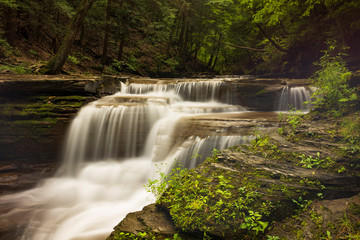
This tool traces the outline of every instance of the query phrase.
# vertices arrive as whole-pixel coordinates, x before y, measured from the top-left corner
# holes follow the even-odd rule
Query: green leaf
[[[247,229],[248,227],[246,223],[242,223],[240,226],[241,229]]]

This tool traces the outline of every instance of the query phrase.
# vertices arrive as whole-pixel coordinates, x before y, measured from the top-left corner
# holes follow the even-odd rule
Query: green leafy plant
[[[159,199],[165,190],[168,184],[167,179],[170,177],[164,173],[161,169],[161,167],[157,166],[157,173],[159,176],[159,178],[153,179],[148,179],[148,183],[145,186],[146,190],[149,192],[153,193],[154,196],[156,196],[156,200],[158,203]],[[174,168],[172,173],[174,173],[175,170],[178,170],[178,168]]]
[[[346,171],[346,168],[343,166],[341,166],[338,170],[337,172],[340,173],[342,173]]]
[[[14,50],[12,46],[8,43],[6,39],[5,39],[0,36],[0,58],[3,57],[8,57],[12,55],[13,53],[14,55]]]
[[[355,138],[360,136],[357,134],[360,130],[360,118],[357,113],[355,116],[351,117],[346,117],[342,119],[340,126],[341,126],[340,130],[343,136],[344,136],[347,138],[351,137]]]
[[[327,50],[323,51],[324,54],[316,64],[322,68],[314,74],[314,84],[317,88],[314,94],[315,99],[314,103],[317,108],[322,108],[326,110],[335,117],[339,117],[345,109],[351,107],[357,98],[357,96],[354,89],[349,86],[347,82],[351,74],[351,72],[346,68],[346,64],[343,58],[346,48],[342,47],[336,47],[336,42],[330,42]]]
[[[256,234],[259,232],[264,232],[264,231],[268,225],[268,222],[265,222],[261,221],[262,217],[262,215],[257,212],[251,211],[249,211],[249,215],[245,217],[245,222],[241,224],[240,228],[245,229],[251,230],[256,232]]]
[[[166,181],[167,187],[160,197],[158,202],[168,208],[177,228],[187,231],[200,231],[204,233],[204,238],[209,238],[208,233],[215,230],[213,228],[221,226],[219,234],[225,236],[231,230],[232,234],[246,230],[247,235],[254,236],[264,232],[269,223],[263,220],[264,216],[268,216],[271,212],[272,206],[271,202],[264,202],[257,204],[255,208],[252,207],[259,195],[256,190],[258,187],[254,185],[241,186],[241,182],[237,183],[242,187],[236,187],[230,173],[216,173],[209,170],[207,177],[196,173],[192,170],[174,169]],[[215,149],[212,156],[208,158],[203,164],[210,166],[209,162],[215,162],[220,152]]]
[[[310,205],[312,201],[306,200],[304,199],[300,196],[297,200],[293,199],[291,200],[301,209],[305,209]]]
[[[251,144],[254,149],[265,148],[268,146],[269,146],[270,142],[270,138],[267,136],[260,136],[258,135],[252,142],[251,140]]]
[[[69,55],[67,59],[68,60],[73,63],[77,65],[80,64],[81,61],[75,56]]]
[[[28,74],[32,73],[31,69],[28,68],[28,67],[21,65],[0,65],[0,72],[4,70],[8,70],[17,74]]]
[[[324,160],[320,158],[320,154],[318,151],[317,155],[318,156],[314,158],[311,156],[307,156],[304,154],[302,154],[298,157],[300,157],[300,163],[301,163],[303,167],[311,169],[311,168],[315,167],[319,167]]]
[[[295,132],[298,127],[301,123],[302,119],[302,114],[301,116],[300,111],[295,111],[297,112],[291,112],[291,114],[287,116],[287,122],[290,126],[294,132]]]
[[[38,52],[32,49],[28,50],[29,53],[35,56],[38,56],[39,55]]]
[[[330,231],[326,231],[326,238],[322,238],[328,240],[332,240],[333,239],[331,235],[331,232]]]
[[[300,165],[301,163],[303,167],[311,169],[312,168],[317,167],[315,168],[324,167],[328,167],[332,164],[334,163],[331,159],[330,157],[323,159],[320,157],[320,152],[317,152],[317,153],[316,157],[308,156],[304,155],[306,154],[301,154],[299,155],[300,161]]]
[[[280,237],[276,236],[266,235],[267,239],[265,240],[280,240]]]

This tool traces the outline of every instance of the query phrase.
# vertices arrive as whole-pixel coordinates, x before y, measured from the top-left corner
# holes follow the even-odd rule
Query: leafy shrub
[[[14,50],[10,44],[4,39],[1,36],[0,39],[0,58],[4,57],[8,57],[12,55],[13,53],[14,55]]]
[[[67,59],[68,60],[73,63],[77,65],[80,64],[80,60],[76,57],[71,55],[69,55]]]
[[[37,51],[31,49],[27,51],[32,55],[37,56],[39,55]]]
[[[348,80],[352,73],[346,68],[346,64],[342,57],[346,54],[340,52],[346,50],[343,48],[339,51],[334,43],[329,46],[328,50],[324,50],[324,54],[316,64],[322,68],[314,74],[314,85],[318,88],[314,94],[316,99],[314,103],[315,107],[324,109],[336,117],[340,116],[346,107],[351,107],[353,101],[357,99],[357,94],[356,96],[355,90],[348,85]]]
[[[14,73],[19,74],[29,74],[33,72],[28,68],[26,66],[18,65],[0,65],[0,72],[6,70],[8,70]]]
[[[17,6],[17,4],[15,0],[0,0],[0,6],[6,6],[12,8],[16,8]]]
[[[268,222],[264,221],[264,217],[268,215],[272,206],[270,202],[256,203],[260,196],[257,191],[257,187],[250,184],[245,186],[242,184],[245,179],[234,179],[226,173],[216,173],[209,169],[203,171],[207,172],[212,176],[204,176],[195,172],[192,170],[188,171],[178,166],[170,175],[170,177],[161,176],[162,179],[166,179],[167,188],[159,181],[149,181],[148,188],[153,192],[161,195],[157,202],[164,205],[168,208],[176,226],[183,231],[203,232],[205,240],[209,238],[208,234],[215,231],[222,236],[241,233],[250,236],[255,236],[264,232],[268,225]],[[212,156],[208,158],[208,161],[213,161],[218,157],[219,151],[215,150]],[[234,185],[235,181],[238,185]],[[204,164],[209,167],[205,162]]]

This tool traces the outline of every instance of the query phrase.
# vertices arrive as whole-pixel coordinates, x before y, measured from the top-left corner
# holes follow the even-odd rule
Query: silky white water
[[[127,86],[123,85],[121,92],[98,100],[82,108],[70,126],[66,143],[63,164],[54,177],[45,180],[35,188],[19,193],[0,197],[0,205],[12,206],[9,212],[0,216],[0,221],[17,221],[24,216],[30,216],[27,227],[21,236],[22,240],[103,240],[109,235],[113,227],[125,217],[127,213],[140,210],[146,205],[154,201],[154,197],[143,188],[149,178],[155,178],[160,164],[168,171],[171,167],[175,159],[186,167],[191,168],[202,162],[206,156],[215,148],[220,149],[241,143],[247,140],[240,136],[210,136],[206,138],[191,137],[182,144],[176,145],[173,138],[177,121],[186,116],[223,112],[232,112],[245,111],[243,107],[218,102],[222,81],[207,82],[203,81],[195,83],[190,82],[166,85],[131,84]]]
[[[294,111],[309,112],[309,111],[311,107],[311,98],[316,89],[314,87],[294,86],[287,86],[282,89],[282,91],[280,97],[279,97],[277,110],[283,112],[290,111]]]

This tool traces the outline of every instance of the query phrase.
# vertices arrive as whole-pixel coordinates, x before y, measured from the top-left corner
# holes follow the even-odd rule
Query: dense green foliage
[[[224,158],[218,150],[202,164],[193,170],[185,170],[180,167],[175,169],[169,176],[163,176],[161,181],[149,181],[147,188],[158,196],[157,203],[168,209],[176,227],[181,233],[198,233],[198,239],[219,239],[266,239],[280,239],[270,235],[265,236],[272,227],[274,215],[278,217],[282,208],[288,208],[292,210],[280,214],[288,214],[300,212],[313,202],[309,199],[322,199],[325,188],[320,181],[304,177],[296,178],[289,176],[274,176],[274,174],[255,167],[247,166],[240,160],[238,161]],[[292,164],[307,171],[313,171],[313,175],[320,171],[327,171],[342,175],[342,171],[338,171],[341,164],[336,163],[329,157],[324,157],[319,153],[314,156],[306,155],[300,152],[288,152],[276,141],[268,136],[259,136],[248,145],[236,146],[230,149],[233,153],[238,152],[247,158],[258,156],[267,160],[265,165]],[[229,172],[226,167],[228,163],[235,169]]]
[[[352,111],[354,106],[354,102],[358,97],[356,93],[354,88],[352,88],[348,85],[348,81],[352,73],[346,68],[346,65],[342,57],[342,53],[337,53],[335,48],[332,44],[328,50],[324,51],[324,55],[320,59],[318,63],[321,69],[315,73],[314,85],[318,88],[316,92],[315,91],[316,99],[314,103],[317,108],[321,108],[328,111],[331,115],[338,116],[347,111]]]
[[[264,221],[263,218],[268,215],[273,207],[271,201],[259,201],[261,195],[257,190],[260,185],[249,182],[246,186],[243,182],[250,177],[245,174],[239,179],[225,172],[219,172],[204,168],[202,174],[195,172],[188,171],[179,167],[175,167],[170,175],[160,181],[149,181],[147,188],[159,197],[157,202],[168,207],[171,215],[177,228],[183,231],[202,232],[204,239],[211,239],[208,234],[213,234],[214,230],[221,231],[217,233],[222,236],[244,235],[253,237],[262,234],[268,226],[268,222]],[[219,152],[215,149],[212,157],[208,157],[207,161],[216,161]],[[203,174],[208,172],[208,176]]]
[[[309,76],[314,69],[312,63],[321,56],[321,50],[326,49],[325,41],[336,40],[340,45],[349,46],[347,61],[352,67],[357,67],[360,45],[357,40],[360,35],[360,21],[358,17],[360,3],[355,0],[345,1],[335,0],[331,1],[317,0],[299,1],[223,0],[97,0],[91,8],[81,26],[70,55],[76,56],[79,61],[67,61],[75,68],[88,68],[113,73],[124,71],[146,74],[160,74],[164,72],[183,71],[216,71],[220,73],[253,74],[262,74],[266,73],[302,76]],[[0,0],[0,8],[2,24],[0,34],[0,57],[7,63],[16,52],[9,52],[10,47],[20,50],[17,53],[32,60],[49,60],[50,56],[58,50],[67,30],[67,27],[81,1],[57,0],[26,1]]]

